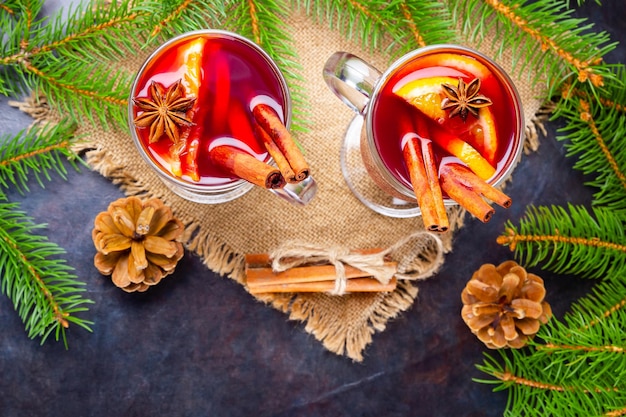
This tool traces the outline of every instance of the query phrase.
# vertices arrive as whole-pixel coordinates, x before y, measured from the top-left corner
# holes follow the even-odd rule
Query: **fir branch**
[[[603,281],[595,288],[594,293],[577,302],[561,321],[554,318],[540,328],[539,332],[527,350],[499,351],[501,361],[489,355],[479,369],[497,379],[479,381],[499,385],[498,389],[509,389],[511,393],[510,409],[505,415],[524,415],[535,416],[551,415],[568,416],[591,415],[608,415],[626,403],[626,358],[622,324],[626,318],[626,298],[626,280]],[[572,411],[562,407],[566,404],[577,405]]]
[[[575,311],[568,314],[563,322],[553,321],[540,330],[538,338],[545,340],[545,344],[534,344],[535,350],[517,359],[530,365],[545,366],[542,378],[554,381],[564,379],[583,382],[587,386],[620,387],[620,391],[626,389],[623,383],[626,373],[626,360],[622,330],[619,325],[626,315],[621,302],[605,311],[606,305],[599,292],[597,296],[585,297],[585,303],[579,303]],[[600,306],[587,309],[592,302],[599,302]],[[607,286],[601,291],[602,295],[606,295]],[[589,320],[583,324],[583,319]]]
[[[329,22],[330,27],[338,30],[350,39],[358,40],[362,45],[366,45],[373,49],[381,48],[384,35],[393,31],[391,25],[394,21],[384,18],[389,8],[389,1],[373,0],[329,0],[319,1],[303,0],[297,2],[298,6],[304,7],[307,13],[311,13],[318,19],[324,19]]]
[[[606,32],[598,33],[591,31],[591,25],[584,25],[587,19],[578,19],[571,17],[573,10],[569,9],[567,0],[541,0],[533,2],[505,2],[498,0],[468,0],[455,2],[453,14],[463,19],[463,26],[470,40],[480,43],[491,30],[496,34],[493,38],[498,50],[511,52],[516,72],[523,74],[528,68],[541,69],[541,71],[527,71],[533,83],[546,82],[549,90],[549,95],[553,95],[564,81],[573,79],[580,83],[587,83],[596,88],[600,88],[606,80],[615,77],[614,72],[602,61],[602,57],[616,47]]]
[[[579,157],[573,168],[594,177],[587,184],[598,189],[594,196],[593,205],[603,205],[618,210],[626,210],[626,150],[623,145],[623,139],[626,135],[626,114],[624,110],[626,103],[626,72],[623,70],[618,72],[619,80],[609,84],[606,90],[596,97],[589,88],[580,88],[566,91],[555,112],[555,117],[563,117],[568,121],[567,125],[560,129],[558,139],[564,141],[569,154]]]
[[[624,271],[624,230],[618,213],[599,207],[593,210],[595,218],[602,219],[602,223],[596,222],[585,208],[569,206],[569,213],[561,208],[535,209],[527,224],[519,227],[535,231],[535,237],[521,239],[535,247],[525,249],[533,261],[549,258],[546,265],[557,264],[555,258],[561,256],[567,259],[560,264],[565,273],[580,274],[584,277],[605,275],[604,280],[594,288],[593,292],[575,303],[562,321],[553,319],[540,328],[535,341],[531,341],[531,349],[507,352],[501,351],[504,368],[492,357],[478,368],[498,379],[501,389],[510,389],[510,399],[506,415],[522,415],[536,416],[551,415],[568,416],[591,415],[609,415],[626,404],[626,358],[622,323],[626,322],[626,275]],[[548,229],[559,232],[549,238],[552,253],[546,257],[536,238]],[[563,234],[569,236],[564,244],[560,239]],[[579,251],[571,248],[580,244]]]
[[[584,352],[615,353],[625,353],[626,351],[624,347],[612,345],[597,346],[569,345],[561,345],[550,343],[545,344],[537,346],[537,350],[544,350],[550,353],[560,351],[571,351],[575,352],[580,351]]]
[[[625,279],[606,280],[595,287],[592,293],[584,297],[572,306],[571,312],[565,315],[563,327],[556,327],[550,336],[546,340],[560,344],[584,344],[588,346],[624,345],[623,331],[621,327],[612,325],[616,323],[622,323],[626,318],[626,283]],[[559,325],[558,321],[555,326]]]
[[[389,1],[371,0],[325,0],[321,1],[307,0],[295,0],[294,4],[305,9],[308,14],[319,20],[325,19],[332,28],[338,30],[348,38],[357,40],[364,46],[374,49],[386,48],[392,58],[399,55],[429,44],[450,43],[456,39],[453,22],[448,10],[442,2],[434,0],[415,2],[404,0]]]
[[[6,23],[13,27],[7,34],[9,38],[0,51],[0,65],[12,67],[16,67],[16,71],[28,72],[28,67],[35,60],[44,61],[52,54],[68,65],[82,65],[87,58],[90,63],[94,61],[94,56],[109,60],[118,58],[133,50],[135,37],[130,37],[133,41],[122,35],[138,22],[138,15],[128,10],[128,0],[118,7],[114,1],[109,7],[88,7],[69,9],[66,17],[63,9],[49,19],[42,19],[31,22],[21,14],[17,15],[19,19]],[[33,84],[19,85],[8,79],[7,84],[10,88],[8,95],[15,95],[33,88]],[[22,82],[28,79],[22,77]],[[142,31],[137,31],[140,36]]]
[[[543,268],[559,273],[579,275],[591,278],[601,278],[607,276],[626,275],[626,238],[623,226],[623,216],[609,209],[598,207],[593,209],[593,214],[581,206],[568,205],[568,210],[555,206],[550,209],[545,207],[529,207],[518,228],[508,221],[504,234],[498,237],[497,242],[510,248],[521,263],[530,266],[542,264]]]
[[[389,6],[390,16],[393,20],[391,26],[392,30],[391,35],[394,40],[392,46],[396,49],[392,55],[404,54],[418,48],[433,44],[441,44],[458,43],[459,40],[451,14],[445,4],[439,1],[427,1],[413,2],[404,0],[397,2],[392,2]]]
[[[128,90],[134,75],[110,65],[112,61],[136,52],[139,43],[146,42],[146,35],[151,31],[169,37],[177,30],[185,31],[206,27],[207,21],[216,22],[223,14],[221,1],[187,2],[135,2],[127,0],[120,3],[110,1],[107,5],[97,2],[69,10],[67,14],[62,10],[48,20],[30,21],[25,13],[8,14],[1,19],[3,26],[11,27],[8,40],[0,50],[0,66],[4,66],[5,71],[11,70],[13,76],[0,79],[0,92],[6,95],[16,95],[28,91],[42,91],[48,98],[50,104],[59,110],[60,114],[67,114],[78,122],[85,118],[106,128],[112,122],[121,129],[128,127],[126,111]]]
[[[71,138],[76,126],[66,121],[61,121],[60,123],[47,125],[36,125],[32,129],[20,131],[14,136],[5,136],[0,139],[2,146],[0,150],[0,185],[6,188],[14,187],[21,193],[29,191],[28,182],[32,175],[40,186],[44,187],[43,179],[50,179],[49,171],[55,171],[61,178],[66,178],[66,168],[62,161],[67,160],[73,167],[77,168],[76,162],[81,160],[71,149]]]
[[[14,14],[17,15],[22,16],[26,28],[29,32],[33,28],[35,20],[41,11],[43,6],[44,2],[43,0],[27,0],[25,1],[17,1],[9,5],[9,9],[10,8],[18,13]],[[27,46],[27,42],[22,45]]]
[[[0,11],[6,12],[6,13],[10,15],[14,15],[15,14],[15,10],[11,8],[11,6],[6,2],[4,3],[0,4]]]
[[[84,284],[78,280],[64,260],[57,257],[65,253],[60,247],[48,241],[46,237],[36,233],[45,226],[35,224],[22,212],[18,210],[19,206],[13,203],[0,202],[0,272],[2,292],[9,297],[23,322],[29,338],[40,337],[42,345],[53,332],[56,340],[62,339],[67,347],[65,330],[73,323],[90,331],[91,322],[74,315],[89,310],[85,305],[93,303],[79,294],[84,291]]]
[[[570,83],[564,83],[562,90],[562,100],[574,100],[579,99],[589,103],[595,99],[597,99],[598,104],[607,109],[615,108],[617,112],[622,113],[626,112],[626,105],[623,96],[626,89],[621,89],[613,95],[609,94],[605,97],[604,95],[600,96],[592,96],[589,92],[579,88],[574,88]],[[559,108],[557,107],[553,116],[555,118],[559,118],[558,114]],[[571,105],[572,101],[567,102],[563,102]],[[621,95],[621,99],[616,95]]]
[[[495,390],[508,389],[511,397],[504,416],[557,416],[561,417],[589,415],[599,415],[621,406],[626,398],[623,385],[612,377],[611,372],[605,372],[600,375],[586,371],[586,358],[573,357],[574,361],[560,361],[553,352],[549,355],[544,351],[535,351],[531,354],[521,350],[499,351],[499,360],[488,354],[483,365],[477,366],[480,370],[492,376],[496,380],[481,380],[481,382],[499,385]],[[623,354],[608,353],[619,362],[623,360]]]
[[[399,3],[399,7],[406,21],[409,30],[408,31],[412,37],[416,46],[419,48],[425,47],[427,44],[422,33],[418,28],[418,21],[414,17],[413,13],[411,12],[410,5],[405,2]]]
[[[78,122],[87,119],[95,123],[94,114],[102,126],[107,127],[112,120],[121,128],[126,128],[126,104],[131,75],[110,65],[110,60],[123,56],[133,49],[134,42],[141,38],[141,30],[137,30],[136,36],[124,36],[120,34],[135,31],[134,27],[142,21],[129,7],[128,0],[119,5],[113,4],[106,7],[88,7],[69,10],[67,18],[63,17],[63,9],[49,20],[37,20],[32,22],[21,13],[12,16],[14,29],[8,33],[9,40],[0,51],[0,64],[9,75],[0,85],[0,91],[7,95],[17,95],[25,91],[44,92],[50,104],[62,114],[68,115]],[[98,54],[107,60],[92,59]]]
[[[205,0],[201,1],[187,0],[169,0],[167,1],[145,1],[137,2],[134,10],[147,18],[147,25],[150,41],[156,38],[163,39],[169,38],[184,32],[207,28],[219,27],[220,23],[226,18],[225,6],[227,2],[215,0]]]
[[[128,38],[127,33],[142,23],[145,16],[131,8],[133,0],[113,1],[94,0],[90,3],[80,4],[74,8],[70,5],[67,10],[63,10],[41,23],[30,41],[34,45],[23,52],[25,59],[54,51],[69,60],[75,60],[82,55],[89,63],[93,61],[95,56],[105,60],[115,60],[135,51],[137,41],[143,38],[143,31],[137,30],[134,36]]]
[[[97,62],[70,67],[61,59],[50,56],[46,62],[36,62],[27,66],[28,73],[20,74],[26,80],[34,75],[39,79],[32,86],[34,94],[44,93],[50,105],[58,109],[61,114],[69,116],[75,121],[89,120],[92,124],[96,124],[95,115],[99,124],[105,128],[110,127],[111,121],[120,129],[127,127],[127,99],[129,88],[132,82],[132,75],[123,70],[113,70],[110,65]]]
[[[614,132],[613,137],[620,138],[620,143],[626,132],[624,129],[624,120],[621,118],[612,119],[614,118],[604,117],[597,119],[592,116],[589,102],[583,100],[579,100],[579,108],[580,120],[585,123],[592,132],[592,136],[601,152],[606,166],[610,169],[610,174],[606,176],[614,176],[619,183],[619,187],[622,192],[617,194],[624,195],[623,191],[626,190],[626,175],[621,167],[624,165],[624,157],[626,153],[621,152],[622,158],[618,152],[622,150],[622,146],[614,152],[609,148],[608,141],[600,131],[598,123],[602,123],[606,126],[602,131],[609,132],[613,126],[618,130]],[[583,158],[574,166],[580,168],[581,162],[587,162],[587,158]],[[610,122],[615,121],[618,123],[606,123],[607,119]],[[598,168],[595,173],[600,172]]]

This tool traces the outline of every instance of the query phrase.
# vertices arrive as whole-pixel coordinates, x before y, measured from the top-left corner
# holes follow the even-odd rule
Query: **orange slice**
[[[396,90],[394,88],[394,93],[418,109],[424,114],[439,124],[443,123],[447,117],[446,111],[441,109],[441,103],[444,97],[442,84],[445,83],[454,85],[458,85],[458,80],[451,77],[437,77],[432,77],[416,79],[408,82]]]
[[[496,165],[496,155],[498,148],[496,125],[495,118],[492,111],[489,107],[479,109],[479,118],[473,123],[468,131],[461,136],[462,138],[467,140],[475,146],[481,153],[492,165]]]
[[[183,59],[185,70],[183,77],[184,81],[183,83],[186,87],[186,91],[188,95],[195,95],[196,101],[190,112],[190,116],[193,120],[195,115],[198,113],[200,100],[198,99],[199,95],[202,67],[202,52],[207,38],[199,37],[188,44],[183,55]],[[199,168],[197,163],[200,140],[198,137],[192,137],[187,144],[186,148],[179,151],[181,153],[187,151],[186,160],[186,172],[195,183],[200,180]],[[179,161],[178,165],[172,165],[174,175],[179,176],[183,175],[182,169]],[[189,130],[186,136],[190,136]]]
[[[442,77],[438,76],[411,80],[393,92],[416,108],[439,126],[454,134],[473,145],[490,164],[495,166],[497,149],[497,138],[496,123],[492,110],[488,107],[479,109],[479,117],[469,116],[465,122],[459,117],[448,118],[448,111],[441,109],[441,103],[444,97],[442,83],[458,86],[458,80],[451,77]]]
[[[481,81],[481,91],[495,103],[504,103],[505,101],[498,81],[494,73],[484,64],[477,59],[467,55],[452,53],[438,53],[426,56],[418,60],[420,67],[431,67],[435,66],[448,67],[465,73],[472,78],[479,78]],[[476,136],[472,141],[478,148],[486,152],[482,154],[492,163],[495,163],[496,147],[496,137],[495,120],[491,109],[485,111],[479,110],[480,118],[479,122],[480,126],[473,125],[469,128],[473,130],[481,129],[484,134],[484,140],[482,137],[482,132],[478,132]],[[454,86],[458,83],[455,79]]]
[[[183,53],[183,60],[185,68],[183,76],[184,81],[183,83],[186,87],[186,91],[188,95],[198,96],[200,79],[201,79],[202,52],[207,38],[199,37],[188,43]]]
[[[456,157],[464,163],[478,176],[484,180],[487,180],[495,174],[495,168],[475,147],[455,134],[439,127],[435,127],[430,130],[432,140],[438,145],[452,155]]]

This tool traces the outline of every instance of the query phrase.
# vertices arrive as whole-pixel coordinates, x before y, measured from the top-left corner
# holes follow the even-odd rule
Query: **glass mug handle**
[[[312,176],[310,176],[298,183],[288,183],[283,188],[271,189],[269,191],[281,198],[295,205],[303,206],[308,204],[312,200],[316,193],[317,189],[317,184]]]
[[[368,102],[376,84],[382,73],[358,57],[348,52],[335,52],[327,61],[323,69],[323,77],[329,88],[349,107],[357,113],[362,114],[364,109]]]

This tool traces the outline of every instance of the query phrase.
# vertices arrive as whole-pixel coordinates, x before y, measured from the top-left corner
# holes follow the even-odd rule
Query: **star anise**
[[[157,142],[165,134],[176,144],[180,138],[180,133],[179,126],[190,126],[194,123],[187,118],[187,111],[195,104],[196,97],[185,97],[185,89],[180,79],[166,89],[161,83],[152,81],[148,91],[149,97],[139,97],[133,98],[134,104],[143,112],[134,118],[134,124],[139,128],[150,127],[149,138],[149,143]]]
[[[491,105],[492,101],[487,97],[479,94],[481,85],[480,79],[476,78],[472,80],[468,85],[460,77],[456,87],[446,83],[442,83],[443,91],[446,96],[441,103],[441,108],[444,110],[452,109],[449,115],[450,118],[459,115],[465,123],[469,112],[478,118],[478,109]]]

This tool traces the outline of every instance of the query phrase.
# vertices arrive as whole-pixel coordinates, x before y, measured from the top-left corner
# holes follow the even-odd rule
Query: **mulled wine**
[[[426,131],[432,141],[437,166],[456,160],[474,169],[485,180],[491,183],[514,156],[514,142],[520,139],[519,109],[509,86],[495,67],[469,52],[434,51],[407,61],[390,73],[370,110],[373,141],[376,150],[386,169],[404,186],[412,188],[410,177],[403,155],[403,146],[408,136],[419,130]],[[480,108],[466,110],[465,117],[452,115],[452,111],[463,109],[464,101],[470,103],[480,101],[471,99],[470,94],[490,100],[491,104]],[[446,96],[446,87],[451,93],[449,109],[442,109],[442,103]]]
[[[350,188],[362,203],[381,214],[393,217],[421,216],[427,230],[443,232],[449,227],[445,206],[460,204],[481,221],[488,221],[494,211],[485,199],[506,208],[510,206],[512,200],[495,187],[509,176],[519,159],[522,150],[524,121],[521,101],[512,81],[502,68],[480,52],[463,46],[443,44],[427,46],[407,53],[382,72],[350,52],[335,52],[326,62],[323,73],[327,85],[344,103],[358,114],[350,125],[346,134],[341,157],[342,172]],[[354,151],[354,139],[357,129],[360,134],[358,138],[358,151],[362,164],[350,158]]]
[[[184,98],[194,97],[195,101],[191,108],[172,117],[185,117],[189,123],[183,121],[174,127],[177,133],[170,138],[167,125],[161,137],[153,137],[152,127],[132,127],[148,160],[177,185],[198,190],[214,187],[228,187],[240,181],[211,161],[210,151],[219,145],[235,148],[261,161],[267,162],[270,158],[262,141],[255,133],[255,123],[252,111],[257,104],[266,104],[274,109],[284,124],[288,125],[290,117],[289,96],[284,79],[271,59],[258,47],[244,38],[222,31],[198,31],[172,40],[155,52],[142,68],[131,91],[131,97],[149,99],[150,86],[155,82],[165,98],[169,88],[179,81],[184,87]],[[133,119],[141,115],[142,111],[137,105],[131,107],[129,116]]]

